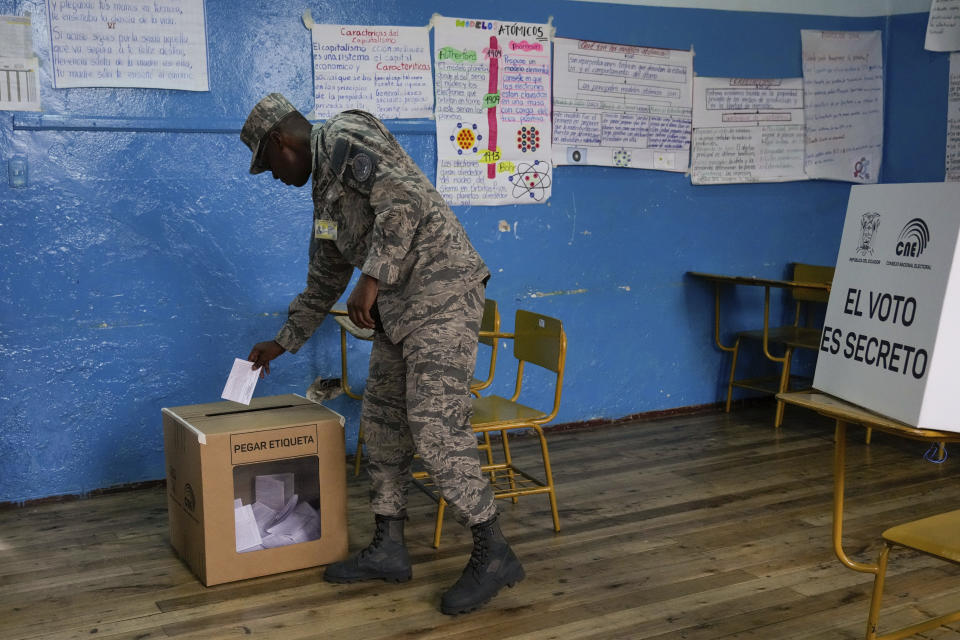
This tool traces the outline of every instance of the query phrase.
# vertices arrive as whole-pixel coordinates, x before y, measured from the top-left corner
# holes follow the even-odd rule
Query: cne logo
[[[930,240],[930,231],[925,221],[919,218],[914,218],[906,223],[898,236],[896,247],[896,254],[899,256],[915,258],[920,256],[926,248]]]

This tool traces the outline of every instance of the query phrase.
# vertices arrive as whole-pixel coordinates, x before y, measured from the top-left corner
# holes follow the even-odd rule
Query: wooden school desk
[[[851,424],[857,424],[896,436],[924,442],[937,443],[960,442],[960,433],[921,429],[904,424],[818,391],[799,391],[779,394],[778,398],[789,404],[807,408],[834,420],[836,425],[833,466],[834,480],[833,521],[833,542],[834,550],[841,563],[852,570],[873,574],[875,578],[866,636],[866,640],[898,640],[960,619],[960,610],[883,635],[877,635],[877,625],[888,553],[891,544],[901,545],[953,562],[960,562],[960,510],[954,511],[892,527],[883,533],[885,544],[877,564],[860,563],[850,558],[842,548],[846,442],[846,427]]]
[[[717,347],[733,355],[727,388],[726,411],[730,411],[734,387],[774,394],[791,390],[791,360],[794,349],[815,349],[819,346],[820,329],[801,325],[800,320],[801,301],[807,302],[812,300],[825,303],[829,295],[832,277],[832,268],[794,263],[793,273],[803,274],[811,279],[797,280],[782,280],[744,276],[724,275],[689,271],[686,275],[713,283],[714,287],[714,340]],[[760,319],[753,323],[748,331],[736,331],[737,339],[733,345],[727,345],[720,341],[720,289],[731,286],[763,286],[764,292],[762,330],[752,329],[760,323]],[[741,340],[745,338],[759,340],[765,358],[782,366],[780,374],[774,377],[757,377],[736,379],[736,368]],[[770,327],[770,292],[772,288],[784,289],[797,303],[793,325]],[[782,421],[784,404],[778,400],[774,423],[774,427],[779,427]],[[783,349],[781,355],[774,355],[770,348],[771,343]],[[794,388],[802,384],[798,378],[794,383]],[[818,281],[812,281],[814,277],[823,278]]]

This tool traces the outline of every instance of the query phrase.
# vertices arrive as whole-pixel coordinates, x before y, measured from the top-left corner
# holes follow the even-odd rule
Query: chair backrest
[[[487,298],[484,303],[484,309],[480,327],[480,332],[499,332],[500,324],[500,316],[496,300]],[[496,348],[498,341],[496,337],[484,336],[479,336],[479,342],[490,346]]]
[[[515,325],[514,355],[518,360],[532,363],[557,373],[561,371],[564,363],[565,347],[565,336],[561,321],[547,316],[523,310],[516,310]]]
[[[475,393],[490,386],[495,375],[499,338],[495,335],[481,335],[478,339],[479,344],[488,345],[490,352],[490,358],[486,377],[478,384],[471,387],[471,391]],[[486,298],[484,305],[484,310],[479,331],[494,334],[500,333],[500,316],[496,300]]]
[[[793,263],[792,280],[799,282],[808,282],[832,285],[835,268],[831,266],[827,266],[798,263]],[[792,292],[793,298],[799,302],[810,302],[827,303],[829,296],[829,290],[817,289],[794,288]]]
[[[524,310],[517,310],[515,318],[514,341],[514,355],[518,362],[517,382],[512,400],[516,401],[520,394],[525,362],[539,366],[556,374],[556,383],[553,408],[547,417],[537,422],[545,422],[553,419],[559,409],[565,364],[566,346],[566,337],[561,320]]]

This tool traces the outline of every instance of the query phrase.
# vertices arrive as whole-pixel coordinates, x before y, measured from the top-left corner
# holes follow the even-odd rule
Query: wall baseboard
[[[600,419],[558,424],[545,427],[547,432],[587,431],[633,423],[647,422],[661,418],[709,413],[723,411],[724,402],[717,402],[708,404],[687,406],[671,409],[639,413],[613,419]],[[141,482],[127,483],[92,490],[78,494],[65,494],[25,500],[0,502],[0,511],[83,499],[117,493],[164,487],[166,479],[155,479]],[[772,398],[761,397],[743,399],[734,401],[733,408],[738,409],[770,403]],[[515,437],[525,437],[525,434],[519,434]]]

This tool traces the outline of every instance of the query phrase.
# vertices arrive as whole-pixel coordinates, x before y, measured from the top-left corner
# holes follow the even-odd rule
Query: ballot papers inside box
[[[329,563],[345,556],[347,547],[343,418],[334,412],[297,395],[255,398],[248,407],[230,401],[163,409],[171,545],[205,585],[210,585]]]

